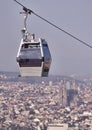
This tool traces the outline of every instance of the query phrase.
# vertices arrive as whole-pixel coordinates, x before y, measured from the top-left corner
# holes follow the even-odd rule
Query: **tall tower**
[[[60,105],[61,103],[63,107],[70,106],[70,103],[72,99],[73,95],[72,96],[73,93],[71,92],[73,92],[71,88],[71,85],[69,81],[65,81],[64,79],[64,81],[60,83],[59,90],[59,95]]]
[[[66,81],[64,79],[64,82],[62,86],[62,106],[66,107],[67,105],[67,90],[66,85]]]
[[[62,90],[63,82],[62,79],[59,83],[59,95],[58,100],[59,98],[59,104],[62,105],[62,97],[63,93]]]
[[[76,84],[74,79],[72,82],[72,86],[71,86],[73,90],[76,90]]]
[[[67,106],[70,106],[71,96],[71,85],[69,81],[68,80],[66,84],[67,92]]]

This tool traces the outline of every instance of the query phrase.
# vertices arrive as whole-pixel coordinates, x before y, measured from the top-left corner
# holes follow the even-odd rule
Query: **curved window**
[[[22,59],[41,59],[42,58],[41,54],[41,50],[40,43],[25,43],[27,44],[23,44],[21,50],[20,51],[20,55]]]

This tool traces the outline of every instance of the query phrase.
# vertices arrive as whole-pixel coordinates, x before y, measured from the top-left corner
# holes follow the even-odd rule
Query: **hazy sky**
[[[74,39],[70,37],[46,23],[32,14],[28,19],[28,29],[30,32],[35,33],[37,38],[41,37],[42,38],[46,39],[49,45],[52,57],[52,63],[50,71],[50,74],[65,75],[77,74],[80,75],[92,75],[92,49],[89,48]],[[65,30],[91,45],[92,45],[92,0],[17,0],[38,14]],[[23,16],[18,13],[22,11],[22,10],[21,6],[20,6],[12,0],[1,0],[0,3],[0,71],[18,71],[18,67],[16,61],[16,57],[21,38],[21,33],[20,31],[23,27]]]

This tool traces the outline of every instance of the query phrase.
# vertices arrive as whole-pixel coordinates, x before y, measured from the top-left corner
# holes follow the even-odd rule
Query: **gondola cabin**
[[[24,41],[22,38],[20,45],[17,56],[17,61],[19,68],[20,72],[20,76],[40,76],[44,77],[43,76],[47,77],[50,69],[51,61],[51,56],[48,45],[46,41],[42,39],[38,39],[38,40],[33,39],[30,41]]]
[[[46,76],[47,78],[50,69],[51,61],[51,56],[47,42],[43,39],[40,39],[40,37],[37,41],[35,38],[35,35],[28,32],[27,29],[26,21],[29,14],[31,14],[31,10],[28,9],[23,7],[24,12],[21,12],[21,14],[24,14],[24,27],[21,31],[22,33],[22,37],[23,37],[20,44],[18,52],[17,57],[16,59],[19,67],[20,72],[20,76],[43,76],[41,77]]]

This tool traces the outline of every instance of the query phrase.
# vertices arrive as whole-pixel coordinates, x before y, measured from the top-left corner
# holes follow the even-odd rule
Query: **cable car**
[[[26,14],[24,16],[24,29],[22,31],[23,38],[22,38],[19,48],[16,60],[17,60],[18,66],[19,66],[20,76],[40,76],[45,77],[43,76],[47,77],[49,73],[51,62],[51,56],[49,48],[47,43],[44,39],[38,38],[40,39],[36,40],[34,34],[31,34],[27,32],[26,23],[27,17],[29,12],[26,9],[26,11],[22,13]],[[29,37],[30,35],[30,39]]]

